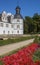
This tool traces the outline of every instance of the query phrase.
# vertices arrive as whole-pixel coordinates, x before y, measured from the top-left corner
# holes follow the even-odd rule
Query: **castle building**
[[[21,14],[20,13],[21,8],[18,6],[16,7],[16,11],[15,15],[10,14],[12,13],[6,13],[4,10],[0,15],[0,35],[23,35],[23,18]]]

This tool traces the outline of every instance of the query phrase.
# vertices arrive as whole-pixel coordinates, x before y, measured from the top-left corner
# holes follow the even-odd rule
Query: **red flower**
[[[2,60],[4,64],[5,65],[40,65],[40,62],[38,61],[37,60],[35,64],[34,61],[33,63],[32,56],[35,51],[36,49],[37,51],[38,46],[39,45],[35,43],[33,44],[32,44],[29,46],[21,50],[20,50],[15,54],[9,55],[11,56],[6,56],[3,58],[2,59]]]

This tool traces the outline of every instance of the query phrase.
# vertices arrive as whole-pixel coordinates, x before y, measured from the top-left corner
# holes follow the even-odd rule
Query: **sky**
[[[7,13],[10,12],[13,14],[15,14],[15,9],[17,5],[19,5],[21,9],[21,13],[23,17],[27,16],[31,16],[31,17],[35,14],[33,13],[37,13],[40,14],[40,0],[0,0],[0,14],[2,11],[6,11]]]

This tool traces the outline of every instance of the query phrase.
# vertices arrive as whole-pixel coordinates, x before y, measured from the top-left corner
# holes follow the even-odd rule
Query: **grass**
[[[37,42],[37,37],[38,38],[40,38],[40,37],[36,36],[32,36],[30,37],[23,37],[14,39],[8,40],[9,41],[6,40],[2,40],[4,41],[6,41],[9,42],[7,41],[16,42],[27,40],[33,38],[35,38],[36,40],[33,41],[36,42]],[[32,44],[30,43],[29,45],[25,46],[22,47],[15,50],[11,51],[10,52],[5,54],[1,56],[0,57],[1,58],[5,56],[8,56],[15,53],[24,48]],[[39,40],[40,40],[40,39],[39,39]]]
[[[0,65],[4,65],[3,64],[0,60]]]
[[[38,48],[35,52],[33,56],[33,60],[36,61],[36,60],[40,60],[40,48]],[[34,42],[39,44],[40,46],[40,36],[36,36]]]
[[[4,40],[0,40],[0,46],[6,45],[19,42],[30,39],[34,38],[36,36],[30,36],[28,37],[21,37],[10,39]]]

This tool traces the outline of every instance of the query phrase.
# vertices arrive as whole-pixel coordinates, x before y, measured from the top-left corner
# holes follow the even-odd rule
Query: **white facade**
[[[12,34],[12,35],[23,35],[23,19],[20,18],[20,19],[19,18],[14,18],[14,15],[11,14],[10,15],[8,14],[4,11],[4,12],[3,11],[1,16],[1,20],[0,20],[0,35],[11,35]],[[9,17],[9,19],[8,18]],[[9,21],[8,21],[9,20]]]
[[[0,20],[0,34],[23,34],[23,20],[20,21],[20,19],[18,23],[17,20],[14,20],[14,21],[10,23],[5,22],[1,22]],[[18,33],[18,31],[19,31],[19,32]]]

